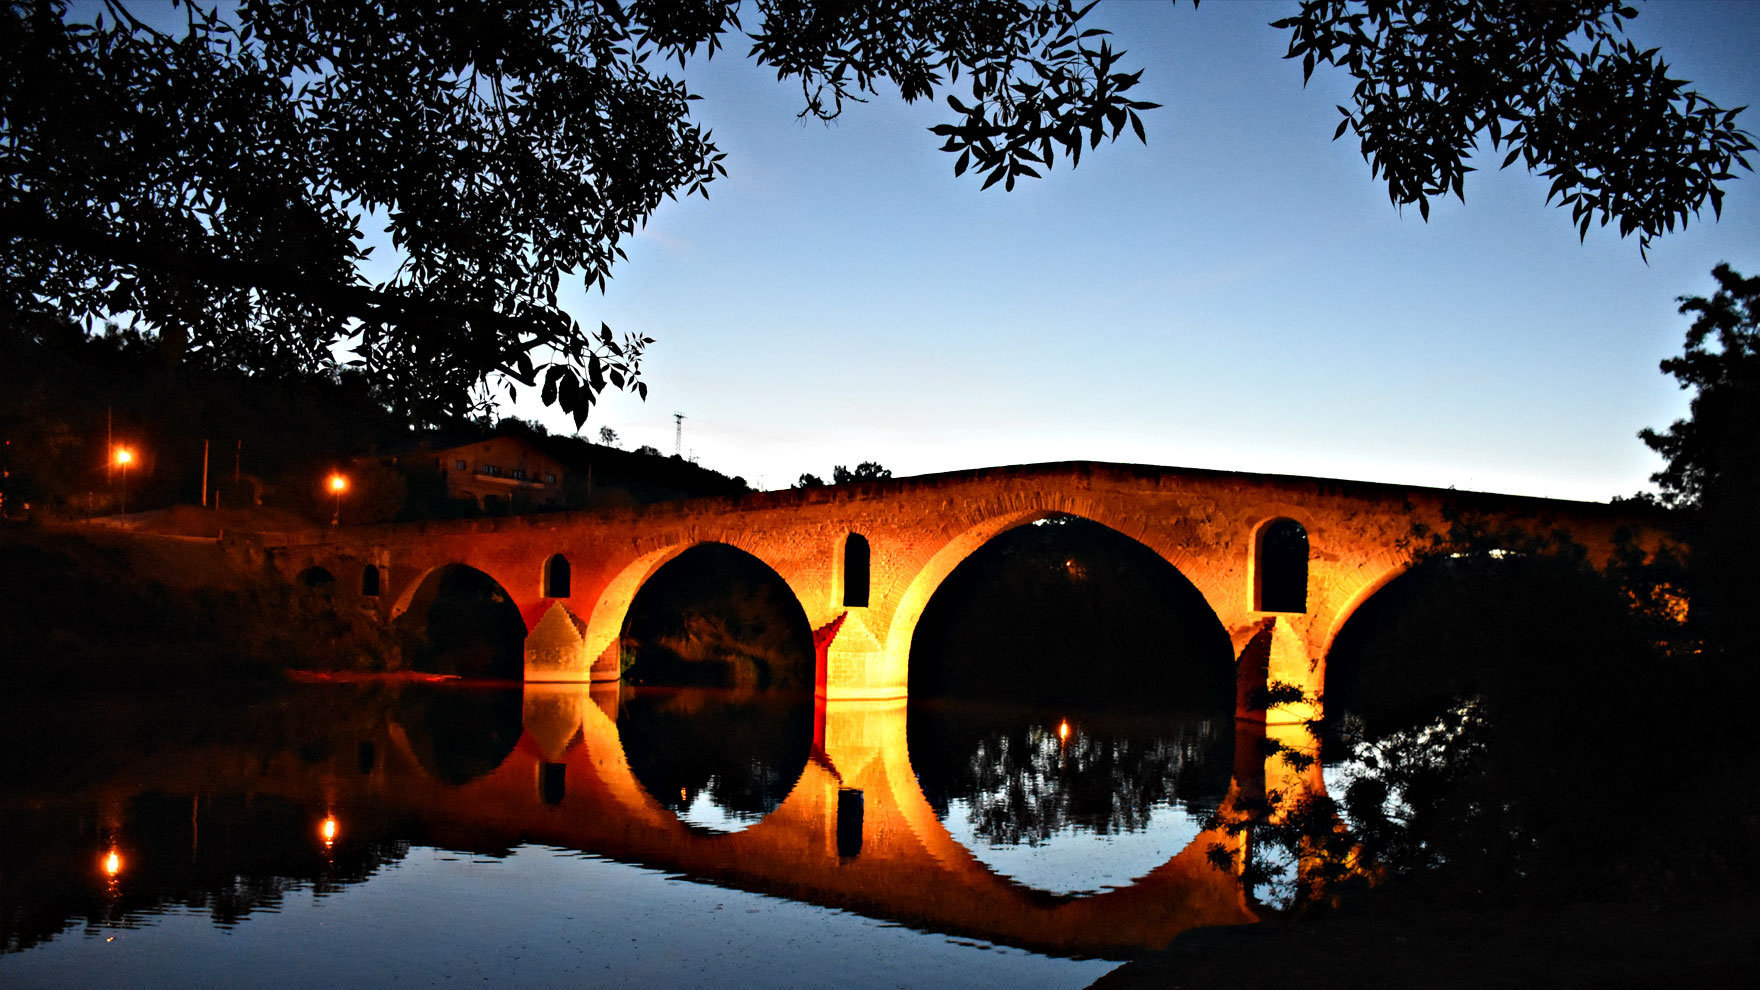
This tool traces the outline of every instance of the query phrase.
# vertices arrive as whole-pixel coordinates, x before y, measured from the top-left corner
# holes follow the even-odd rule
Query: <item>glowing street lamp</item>
[[[348,488],[348,479],[340,473],[332,473],[328,479],[327,484],[334,497],[334,509],[332,523],[333,528],[339,526],[340,510],[340,499],[342,495]]]
[[[114,452],[114,462],[122,470],[121,507],[121,513],[126,515],[126,498],[128,469],[134,458],[133,452],[128,447],[117,447]]]
[[[337,819],[332,815],[327,815],[319,824],[319,835],[327,852],[332,848],[338,835],[339,827]]]

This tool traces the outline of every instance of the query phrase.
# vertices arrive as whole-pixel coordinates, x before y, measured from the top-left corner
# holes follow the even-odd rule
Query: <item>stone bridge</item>
[[[807,489],[665,503],[638,508],[353,528],[302,538],[264,538],[269,562],[290,580],[320,568],[387,621],[403,613],[444,568],[464,564],[495,579],[517,605],[526,623],[525,679],[532,682],[601,682],[620,678],[619,638],[636,595],[658,568],[694,545],[719,542],[745,551],[772,569],[793,592],[816,635],[816,694],[829,701],[895,699],[907,695],[911,644],[918,619],[944,579],[976,549],[1005,531],[1063,513],[1091,520],[1139,542],[1176,568],[1200,592],[1232,640],[1241,690],[1238,717],[1275,722],[1299,721],[1318,713],[1308,702],[1263,711],[1251,700],[1268,681],[1292,684],[1317,699],[1323,692],[1327,651],[1344,623],[1363,602],[1410,566],[1413,527],[1444,529],[1447,509],[1538,532],[1566,531],[1598,561],[1612,553],[1616,531],[1642,520],[1606,505],[1313,478],[1086,462],[994,468]]]

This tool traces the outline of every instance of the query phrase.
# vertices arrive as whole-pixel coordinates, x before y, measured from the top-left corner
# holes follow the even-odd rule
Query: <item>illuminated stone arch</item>
[[[389,613],[391,621],[404,623],[405,627],[419,630],[425,638],[431,633],[435,621],[434,608],[448,579],[455,574],[465,573],[474,574],[495,591],[506,605],[507,630],[510,634],[517,623],[519,641],[505,645],[518,648],[523,652],[524,640],[530,628],[505,573],[498,574],[491,570],[460,562],[449,562],[428,568],[415,580],[405,587]],[[523,676],[523,672],[513,669],[509,669],[490,676],[515,678]],[[481,642],[492,643],[499,634],[485,627],[492,637]],[[489,618],[489,622],[498,623],[501,619]],[[499,605],[490,607],[499,612]]]
[[[788,589],[791,600],[806,615],[800,589],[766,557],[762,546],[741,538],[688,537],[684,538],[663,538],[622,567],[609,581],[595,602],[586,620],[582,648],[590,664],[589,680],[596,682],[617,680],[621,677],[619,640],[636,596],[659,569],[693,547],[716,544],[738,550],[760,563]]]
[[[1196,590],[1220,625],[1223,620],[1215,583],[1200,562],[1170,546],[1157,531],[1130,524],[1097,507],[1070,504],[1001,511],[971,525],[938,548],[917,571],[900,598],[888,628],[882,675],[907,686],[911,647],[917,625],[929,603],[950,574],[979,548],[1010,530],[1055,516],[1069,515],[1100,525],[1143,546],[1174,570]]]

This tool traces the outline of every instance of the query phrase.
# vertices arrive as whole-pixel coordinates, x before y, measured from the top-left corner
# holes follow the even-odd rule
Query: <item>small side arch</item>
[[[369,564],[364,566],[361,576],[360,594],[364,597],[378,597],[381,592],[381,576],[379,568],[375,565]]]
[[[861,534],[853,532],[847,535],[843,543],[840,573],[842,584],[842,606],[846,608],[864,608],[869,605],[871,578],[871,554],[869,541]]]
[[[1302,523],[1285,515],[1265,521],[1255,530],[1252,541],[1251,576],[1254,611],[1299,614],[1308,612],[1308,595],[1310,548],[1308,530]]]
[[[540,596],[544,598],[571,598],[571,568],[568,560],[562,553],[555,553],[545,561],[540,578]]]

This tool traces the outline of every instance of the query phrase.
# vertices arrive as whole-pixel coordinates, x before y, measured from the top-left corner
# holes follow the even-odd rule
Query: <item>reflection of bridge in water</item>
[[[734,887],[891,920],[915,927],[1061,955],[1116,957],[1163,944],[1192,927],[1252,922],[1257,916],[1233,875],[1210,865],[1210,846],[1238,847],[1238,841],[1220,832],[1202,832],[1185,850],[1128,885],[1084,896],[1063,896],[1032,890],[996,874],[951,837],[917,784],[906,745],[906,704],[902,701],[821,703],[815,722],[814,756],[778,808],[743,830],[718,835],[690,826],[659,804],[632,772],[616,724],[617,686],[526,685],[521,741],[495,771],[455,788],[418,787],[398,799],[425,820],[464,831],[475,846],[528,842],[575,849]],[[1263,788],[1256,766],[1238,762],[1233,790]],[[1241,744],[1257,755],[1257,735],[1250,731]]]
[[[1191,927],[1252,922],[1257,914],[1234,876],[1208,862],[1214,843],[1240,855],[1238,839],[1209,831],[1132,880],[1090,894],[1066,895],[1031,889],[993,871],[951,836],[917,782],[907,741],[907,704],[902,700],[819,703],[813,710],[806,760],[772,809],[740,831],[714,834],[680,820],[631,768],[657,741],[619,732],[621,685],[526,685],[522,695],[459,685],[356,690],[339,684],[302,688],[176,742],[145,747],[121,738],[80,754],[91,773],[72,783],[40,783],[0,796],[0,821],[34,822],[22,835],[54,835],[57,853],[28,859],[7,881],[21,918],[50,913],[40,930],[50,936],[72,918],[104,909],[106,893],[81,881],[102,849],[120,847],[140,885],[135,903],[193,904],[191,891],[207,890],[216,904],[236,901],[236,888],[280,890],[283,879],[327,879],[331,834],[321,836],[320,821],[335,821],[350,863],[377,863],[411,844],[500,855],[527,843],[581,852],[692,879],[952,935],[1057,955],[1118,958],[1165,943]],[[1317,768],[1295,780],[1258,745],[1268,735],[1288,741],[1304,730],[1239,721],[1228,800],[1276,788],[1319,787]],[[1153,814],[1176,814],[1173,804],[1158,804]]]

